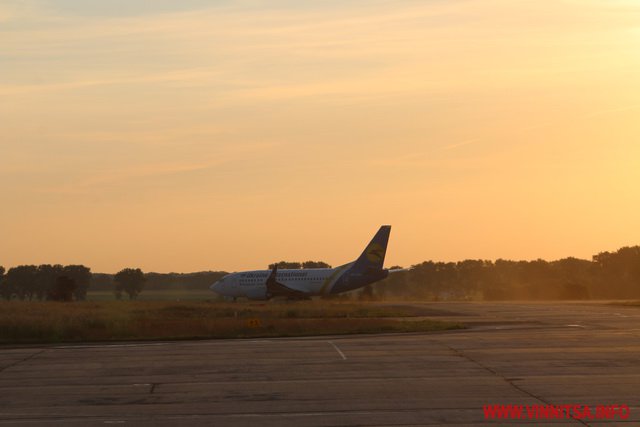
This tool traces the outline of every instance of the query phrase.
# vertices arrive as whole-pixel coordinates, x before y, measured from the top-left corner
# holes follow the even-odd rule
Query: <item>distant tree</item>
[[[519,282],[518,274],[519,268],[519,263],[515,261],[502,259],[497,259],[492,266],[487,272],[487,282],[482,287],[482,298],[485,300],[506,300],[515,298],[515,289]]]
[[[568,282],[563,284],[558,291],[558,295],[559,299],[578,300],[582,300],[589,299],[590,295],[588,289],[585,285],[577,283]]]
[[[408,269],[407,271],[398,271],[388,276],[387,278],[379,282],[373,284],[375,294],[381,299],[388,298],[398,298],[402,299],[414,297],[416,296],[416,289],[413,289],[410,273]],[[404,268],[400,266],[393,266],[388,269],[391,270],[401,270]],[[414,287],[417,288],[418,284]]]
[[[373,285],[370,284],[362,288],[357,298],[361,301],[372,301],[377,299],[377,298],[374,291]]]
[[[464,299],[469,299],[476,295],[485,286],[489,280],[490,275],[489,273],[493,266],[492,261],[476,260],[465,260],[456,264],[458,285],[457,287],[458,297]]]
[[[301,262],[279,261],[281,262],[269,264],[268,268],[272,270],[277,263],[279,269],[300,269],[323,268],[330,268],[332,266],[322,261],[309,261]]]
[[[9,299],[14,295],[19,299],[22,300],[33,297],[35,290],[35,285],[37,280],[38,268],[34,265],[23,265],[9,269],[6,274],[6,282]]]
[[[47,300],[55,301],[68,302],[73,300],[74,292],[77,286],[75,279],[67,276],[57,276],[54,284],[51,289],[48,290],[47,296]]]
[[[302,263],[302,267],[303,269],[322,268],[331,268],[331,265],[328,264],[322,261],[306,261]]]
[[[405,286],[406,292],[417,298],[430,299],[436,299],[441,290],[438,287],[436,282],[437,264],[432,261],[426,261],[418,265],[414,265],[407,278],[408,282],[407,286]],[[395,275],[392,275],[392,280],[394,280]]]
[[[145,281],[144,273],[139,269],[125,268],[119,272],[114,276],[115,292],[117,300],[122,298],[122,292],[126,292],[128,295],[130,300],[136,299],[139,293],[142,291]]]
[[[279,269],[301,269],[303,265],[299,262],[295,262],[279,261],[281,262],[271,264],[267,267],[272,270],[277,263]]]
[[[113,274],[99,273],[92,273],[90,285],[90,289],[97,290],[112,290],[113,286]]]
[[[4,276],[5,270],[3,266],[0,266],[0,297],[5,299],[9,299],[10,298],[5,296],[5,295],[7,288],[5,283]]]
[[[145,273],[145,290],[154,290],[177,289],[185,291],[194,290],[209,290],[210,286],[228,273],[224,272],[206,271],[201,272],[187,273]]]
[[[591,295],[590,289],[592,289],[595,282],[594,273],[594,263],[586,260],[569,257],[551,263],[553,274],[557,282],[557,289],[556,293],[559,298],[566,299],[589,299]]]
[[[83,265],[69,265],[64,267],[63,274],[67,277],[71,279],[75,282],[75,288],[74,293],[75,299],[79,301],[86,300],[87,291],[90,285],[92,276],[90,268],[86,267]]]
[[[613,253],[607,252],[603,252],[593,256],[594,268],[595,274],[599,283],[597,296],[601,298],[636,298],[640,297],[640,246],[624,247]]]
[[[47,298],[52,289],[56,286],[57,279],[62,276],[64,267],[61,265],[52,265],[44,264],[37,267],[37,271],[34,283],[30,288],[35,297],[40,300]]]

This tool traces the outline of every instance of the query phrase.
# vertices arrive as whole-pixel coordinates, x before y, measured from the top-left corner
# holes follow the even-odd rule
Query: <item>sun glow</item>
[[[21,2],[9,0],[0,5],[0,50],[5,55],[0,73],[0,112],[3,134],[0,144],[0,193],[2,204],[0,263],[9,266],[24,263],[83,263],[98,271],[116,271],[128,265],[156,271],[233,270],[263,267],[276,259],[321,259],[334,265],[351,260],[381,223],[394,225],[387,262],[407,266],[427,259],[584,257],[640,241],[640,189],[640,82],[639,2],[625,1],[541,2],[537,1],[361,2],[230,2],[215,6],[195,0],[177,3],[48,1]]]

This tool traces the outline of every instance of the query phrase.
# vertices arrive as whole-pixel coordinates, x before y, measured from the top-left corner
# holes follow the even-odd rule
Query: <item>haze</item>
[[[426,260],[584,257],[640,242],[640,2],[615,0],[545,1],[194,1],[3,1],[0,5],[0,264],[83,263],[95,271],[114,272],[129,266],[155,271],[235,270],[265,267],[276,260],[323,260],[335,265],[353,260],[381,224],[393,224],[386,265],[408,265]]]

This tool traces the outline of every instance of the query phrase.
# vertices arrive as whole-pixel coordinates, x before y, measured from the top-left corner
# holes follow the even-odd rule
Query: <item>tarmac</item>
[[[541,425],[640,426],[640,308],[598,303],[440,303],[418,304],[439,313],[434,319],[459,320],[469,325],[469,329],[429,334],[356,335],[306,338],[195,341],[23,347],[0,347],[0,425],[92,425],[115,424],[146,425],[281,426],[414,426]],[[485,419],[484,405],[525,405],[528,409],[560,405],[588,405],[595,412],[596,405],[618,405],[629,408],[609,420],[585,417],[554,419],[528,417],[517,419]]]

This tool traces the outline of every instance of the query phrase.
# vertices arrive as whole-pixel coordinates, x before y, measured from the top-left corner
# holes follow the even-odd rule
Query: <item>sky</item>
[[[427,260],[589,258],[599,252],[640,244],[640,0],[331,0],[302,2],[295,0],[125,0],[0,0],[0,265],[55,263],[84,264],[99,272],[115,272],[128,266],[161,272],[256,269],[278,260],[322,260],[336,266],[355,259],[381,224],[393,225],[386,264],[407,266]]]

